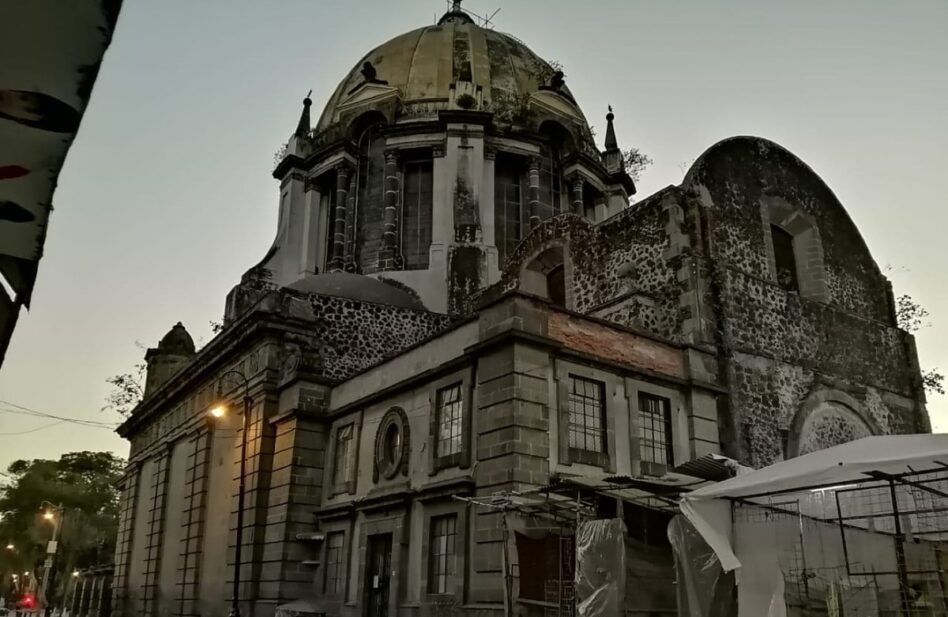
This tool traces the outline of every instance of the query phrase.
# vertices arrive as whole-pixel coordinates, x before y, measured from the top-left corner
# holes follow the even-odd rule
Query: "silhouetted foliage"
[[[928,319],[929,313],[908,294],[897,297],[896,306],[896,318],[899,327],[908,332],[913,334],[931,325]],[[945,394],[944,385],[944,377],[937,368],[922,371],[922,383],[926,392],[930,393]]]
[[[136,364],[133,372],[116,375],[107,379],[106,382],[112,385],[114,389],[106,396],[106,403],[101,410],[113,410],[124,417],[128,417],[144,396],[144,381],[146,368],[146,364]]]
[[[68,577],[63,575],[73,570],[111,562],[115,547],[118,513],[118,491],[115,485],[126,462],[111,453],[82,451],[63,454],[58,461],[44,459],[18,460],[7,466],[8,484],[0,488],[0,577],[6,586],[12,580],[11,573],[40,575],[39,565],[45,556],[46,544],[52,537],[53,524],[42,517],[44,501],[63,506],[64,512],[51,580],[60,582],[50,588],[49,599],[53,601],[60,597]],[[10,598],[13,590],[3,586],[0,595]]]
[[[639,181],[641,173],[649,166],[653,164],[653,160],[645,154],[640,152],[637,148],[631,148],[623,152],[623,160],[626,173],[636,182]]]

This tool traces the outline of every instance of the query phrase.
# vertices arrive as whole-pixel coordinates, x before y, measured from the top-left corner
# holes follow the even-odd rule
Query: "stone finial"
[[[605,147],[607,151],[619,150],[613,122],[615,118],[611,104],[608,107],[608,112],[606,116],[607,123],[607,127],[605,139]]]
[[[310,112],[310,108],[312,104],[310,97],[312,91],[311,89],[303,101],[303,110],[294,135],[302,137],[306,135],[311,131]]]
[[[556,70],[552,75],[550,79],[550,88],[555,91],[559,92],[565,84],[565,75],[562,70]]]

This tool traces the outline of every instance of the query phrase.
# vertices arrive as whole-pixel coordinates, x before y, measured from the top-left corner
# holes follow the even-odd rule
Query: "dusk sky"
[[[212,337],[209,322],[221,320],[226,293],[269,247],[276,227],[278,184],[270,175],[274,154],[296,126],[303,97],[312,88],[314,120],[339,81],[372,48],[394,36],[435,21],[446,8],[439,0],[278,0],[127,0],[80,130],[61,175],[31,311],[22,315],[0,376],[0,469],[16,458],[56,457],[66,451],[110,449],[126,457],[128,444],[107,430],[3,412],[17,405],[51,414],[118,423],[115,412],[101,411],[111,375],[129,371],[176,321],[182,321],[200,346]],[[909,294],[930,312],[930,326],[917,333],[921,366],[948,372],[948,292],[943,282],[948,221],[948,1],[887,2],[872,0],[771,2],[758,0],[676,1],[465,0],[463,7],[481,15],[499,11],[493,27],[517,36],[542,57],[562,63],[570,88],[602,140],[607,104],[613,104],[620,147],[637,147],[655,161],[638,182],[639,198],[681,181],[690,163],[715,142],[732,135],[757,135],[782,144],[812,167],[835,192],[862,233],[880,268],[889,265],[896,295]],[[948,396],[930,396],[928,404],[935,431],[948,432]]]

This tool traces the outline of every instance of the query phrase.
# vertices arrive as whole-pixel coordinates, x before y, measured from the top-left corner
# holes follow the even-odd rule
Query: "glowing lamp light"
[[[213,417],[217,419],[223,418],[226,414],[226,407],[222,405],[219,405],[212,408],[209,413]]]
[[[72,573],[73,578],[74,577],[78,577],[80,574],[78,570],[74,570]]]
[[[49,521],[53,520],[55,515],[54,515],[53,511],[49,510],[46,510],[43,515],[44,519]]]
[[[12,543],[8,543],[6,546],[6,549],[9,550],[14,550],[15,548],[15,547]]]

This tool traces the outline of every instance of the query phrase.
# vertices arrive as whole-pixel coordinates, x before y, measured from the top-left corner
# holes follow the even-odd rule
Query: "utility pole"
[[[47,591],[50,573],[52,569],[54,555],[57,551],[59,536],[61,529],[64,509],[62,502],[57,506],[48,502],[43,502],[47,509],[43,516],[47,520],[51,520],[54,526],[52,539],[47,545],[47,556],[45,560],[43,574],[39,595],[39,607],[48,614]]]

